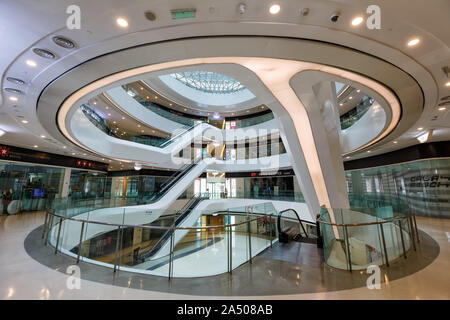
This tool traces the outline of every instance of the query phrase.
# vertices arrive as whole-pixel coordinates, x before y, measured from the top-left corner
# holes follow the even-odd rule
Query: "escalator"
[[[203,199],[202,197],[195,196],[188,202],[176,217],[173,223],[172,227],[179,227],[182,223],[189,215],[194,209]],[[170,239],[172,232],[171,230],[166,230],[161,237],[154,246],[150,250],[143,254],[140,258],[141,261],[148,259],[157,254],[161,249]]]
[[[318,231],[315,223],[303,220],[299,216],[297,212],[293,209],[285,209],[287,210],[280,211],[278,215],[277,225],[279,238],[279,243],[287,243],[291,241],[303,242],[310,243],[318,243]]]
[[[161,184],[160,188],[161,188],[159,192],[151,197],[149,202],[151,203],[156,201],[160,199],[176,184],[184,177],[195,167],[196,167],[197,163],[194,162],[186,165],[180,170],[175,173],[175,174],[171,176],[165,181]]]

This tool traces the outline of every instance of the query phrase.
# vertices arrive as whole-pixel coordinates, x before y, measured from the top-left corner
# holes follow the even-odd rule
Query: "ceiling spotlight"
[[[142,126],[138,124],[138,128],[140,128]]]
[[[369,151],[368,149],[367,153],[371,153],[370,149]]]
[[[37,65],[37,63],[35,61],[31,60],[26,60],[26,64],[31,67],[36,67]]]
[[[244,14],[246,9],[246,5],[243,3],[242,3],[238,5],[238,11],[240,14]]]
[[[52,39],[55,44],[57,44],[57,45],[67,49],[73,49],[75,46],[74,42],[66,38],[59,36],[54,36]]]
[[[138,163],[135,163],[134,168],[137,172],[138,171],[142,169],[142,164]]]
[[[113,124],[116,124],[116,121],[113,121]]]
[[[409,41],[408,41],[407,45],[411,47],[412,46],[418,45],[417,44],[421,41],[417,38],[416,38],[414,39],[413,39]]]
[[[431,130],[429,131],[428,131],[424,133],[417,137],[417,140],[421,143],[425,143],[430,138],[430,134]]]
[[[25,83],[26,82],[22,80],[17,78],[11,77],[7,77],[6,80],[12,83],[20,85],[24,85]]]
[[[117,18],[116,22],[119,26],[124,28],[128,26],[128,21],[126,19],[122,18]]]
[[[157,95],[156,97],[155,95],[155,99],[158,99]]]
[[[35,145],[32,147],[37,148],[38,148],[38,145]]]
[[[40,135],[41,138],[45,138],[47,136],[43,135]]]
[[[95,105],[98,103],[95,101],[92,103]]]
[[[141,133],[144,133],[144,130],[141,130]]]
[[[358,94],[360,91],[360,89],[358,89],[357,92]]]
[[[423,127],[418,127],[417,130],[423,130]]]
[[[168,104],[171,106],[172,106],[172,103]]]
[[[446,83],[445,86],[450,87],[450,81]]]
[[[108,113],[108,116],[111,116],[111,113]]]
[[[269,11],[270,14],[275,15],[279,13],[281,8],[279,4],[274,4],[270,6]]]
[[[77,153],[72,153],[72,155],[75,155]]]
[[[394,145],[395,144],[399,143],[397,141],[393,141]]]
[[[140,90],[143,90],[145,88],[141,87],[140,86]]]
[[[351,23],[354,26],[356,26],[362,23],[363,22],[363,18],[359,16],[359,17],[354,18]]]
[[[350,159],[350,156],[347,156],[346,159]]]
[[[125,120],[125,117],[122,117],[122,120]]]
[[[0,129],[0,137],[4,135],[6,132],[4,130]]]
[[[25,124],[29,123],[28,122],[28,120],[22,120],[21,122]]]
[[[341,106],[343,106],[343,103],[338,104]]]
[[[68,147],[64,146],[61,148],[65,149]]]
[[[441,107],[437,110],[442,111],[446,110],[446,107]]]
[[[36,54],[40,56],[41,57],[48,59],[54,59],[56,57],[55,54],[47,50],[39,48],[34,48],[32,51]]]
[[[18,98],[14,96],[9,97],[9,101],[10,100],[15,102],[18,101]]]
[[[351,97],[350,95],[349,100],[353,99],[352,95]]]

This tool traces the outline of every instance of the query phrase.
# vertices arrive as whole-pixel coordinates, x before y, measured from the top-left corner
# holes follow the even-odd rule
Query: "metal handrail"
[[[281,217],[284,212],[292,211],[296,214],[298,221],[299,221],[304,233],[305,233],[306,238],[308,238],[308,235],[305,228],[302,223],[303,221],[299,216],[296,210],[291,208],[292,209],[286,209],[282,211],[279,212],[278,217],[278,230],[280,234],[282,232],[281,227]]]
[[[247,220],[246,221],[233,224],[219,225],[212,226],[190,227],[184,227],[162,226],[157,226],[135,225],[123,224],[103,222],[99,221],[92,221],[88,220],[62,216],[47,210],[47,213],[54,217],[64,220],[69,220],[79,222],[91,223],[110,226],[120,227],[139,228],[148,229],[171,230],[189,230],[208,229],[221,228],[232,227],[241,225],[246,224],[253,221],[258,221],[259,217]],[[260,214],[256,213],[253,215],[268,216],[265,214]]]
[[[408,216],[398,216],[400,217],[395,217],[389,220],[385,220],[373,222],[360,223],[354,224],[342,224],[324,221],[319,219],[317,221],[320,223],[326,224],[334,226],[344,226],[342,227],[360,226],[373,225],[387,223],[391,223],[402,219],[409,218]]]

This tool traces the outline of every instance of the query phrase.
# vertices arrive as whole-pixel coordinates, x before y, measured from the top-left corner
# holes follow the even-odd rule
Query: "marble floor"
[[[41,212],[10,216],[0,216],[0,298],[5,299],[204,299],[226,298],[231,299],[450,299],[450,276],[448,272],[450,264],[450,220],[417,217],[418,228],[434,239],[439,246],[438,255],[431,260],[429,264],[411,274],[394,280],[386,278],[381,285],[381,290],[370,290],[364,286],[343,290],[325,291],[318,287],[318,292],[283,294],[273,289],[273,294],[251,295],[242,289],[234,291],[233,295],[210,294],[205,291],[203,295],[189,293],[188,286],[206,280],[197,280],[183,279],[187,289],[174,294],[173,290],[161,291],[153,291],[149,288],[139,289],[139,283],[122,274],[117,280],[121,285],[114,285],[114,276],[110,270],[96,270],[111,276],[110,284],[85,279],[82,277],[80,289],[68,289],[67,283],[68,277],[61,268],[62,264],[55,263],[53,267],[41,263],[31,257],[24,246],[24,241],[31,234],[43,223],[45,215]],[[277,285],[298,275],[288,273],[296,268],[292,263],[305,264],[311,268],[322,263],[312,256],[302,256],[303,261],[284,261],[291,259],[283,250],[272,251],[272,257],[265,256],[268,252],[259,255],[252,266],[240,269],[235,275],[243,280],[251,278],[264,268],[264,263],[269,263],[271,267],[270,271],[276,274]],[[59,254],[54,259],[64,260],[69,258]],[[305,266],[302,278],[308,277],[308,271]],[[354,275],[346,278],[352,281],[358,275]],[[279,261],[278,268],[273,268],[275,261]],[[160,282],[167,283],[167,279],[160,277]],[[252,281],[257,282],[260,278],[254,277]],[[341,278],[336,274],[336,279]]]

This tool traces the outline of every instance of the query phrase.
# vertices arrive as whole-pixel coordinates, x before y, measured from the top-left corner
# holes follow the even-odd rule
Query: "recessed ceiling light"
[[[14,96],[12,96],[8,98],[10,99],[8,100],[14,101],[18,101],[18,98]]]
[[[48,59],[54,59],[56,57],[55,54],[47,50],[39,48],[34,48],[32,51],[36,54],[40,56],[41,57]]]
[[[35,145],[32,147],[37,148],[38,148],[38,145]]]
[[[0,137],[4,135],[6,132],[4,130],[0,129]]]
[[[423,130],[423,127],[418,127],[417,130]]]
[[[408,41],[407,45],[411,47],[412,46],[418,45],[417,44],[421,41],[417,38],[416,38],[414,39],[413,39],[409,41]]]
[[[370,149],[369,151],[368,149],[367,153],[371,153]]]
[[[40,135],[41,138],[45,138],[47,136],[43,135]]]
[[[113,121],[113,124],[116,124],[116,121]]]
[[[172,106],[172,103],[168,104],[171,106]]]
[[[346,159],[350,159],[350,156],[347,156]]]
[[[128,21],[126,19],[122,18],[118,18],[117,17],[116,22],[120,27],[127,27],[128,25]]]
[[[338,104],[341,106],[343,106],[343,103]]]
[[[349,100],[353,99],[352,95],[351,97],[350,95]]]
[[[446,107],[441,107],[437,110],[442,111],[446,110]]]
[[[95,101],[92,103],[95,105],[98,103]]]
[[[360,89],[358,89],[357,92],[358,94],[360,91]]]
[[[122,120],[125,120],[125,117],[122,117]]]
[[[20,95],[24,94],[24,92],[20,90],[13,88],[4,88],[4,90],[10,93],[17,94],[22,94]]]
[[[109,114],[108,112],[108,116],[111,116],[110,112]]]
[[[362,23],[363,22],[363,18],[359,16],[359,17],[354,18],[351,23],[352,23],[353,26],[356,26]]]
[[[392,142],[395,144],[397,144],[397,141]]]
[[[88,154],[84,153],[82,154],[85,156]]]
[[[7,77],[7,79],[6,77],[7,81],[14,83],[14,84],[23,85],[25,84],[25,81],[22,80],[17,78],[11,77]]]
[[[74,42],[66,38],[59,36],[54,36],[52,39],[54,42],[56,44],[67,49],[73,49],[75,46]]]
[[[37,65],[37,63],[35,61],[31,60],[26,60],[26,64],[31,67],[36,67]]]
[[[270,14],[274,15],[279,13],[281,8],[279,4],[274,4],[270,6],[269,11]]]
[[[144,130],[141,130],[142,133],[144,133]]]
[[[72,153],[72,155],[75,155],[75,153]]]
[[[25,124],[29,123],[28,122],[28,120],[22,120],[21,122]]]
[[[157,95],[156,97],[155,95],[155,99],[158,99]]]
[[[65,149],[68,147],[64,146],[61,148]]]
[[[446,83],[445,86],[450,87],[450,81]]]
[[[140,128],[142,126],[138,124],[138,128]]]

